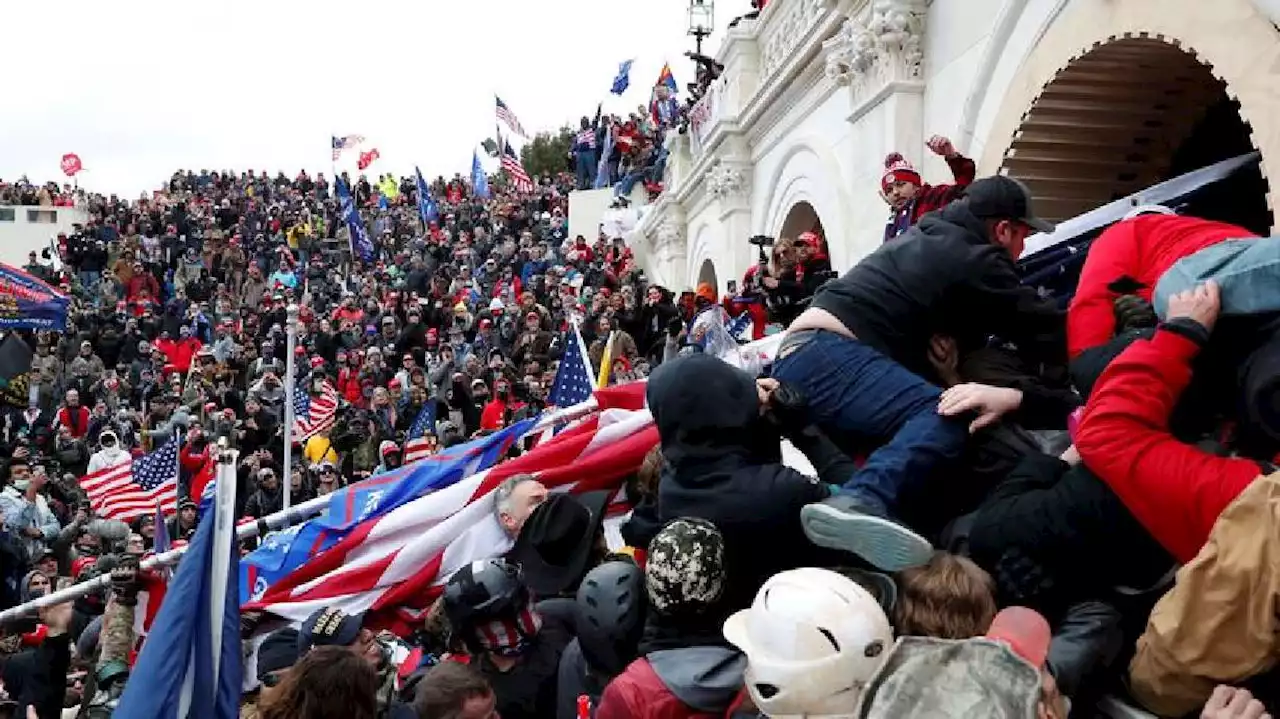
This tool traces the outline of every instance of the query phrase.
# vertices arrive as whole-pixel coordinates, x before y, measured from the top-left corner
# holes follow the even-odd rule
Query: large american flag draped
[[[332,149],[332,160],[337,162],[343,150],[355,147],[366,140],[363,136],[354,134],[341,137],[333,136],[331,141]]]
[[[434,434],[437,409],[436,400],[432,398],[427,401],[416,417],[409,430],[403,450],[403,460],[405,464],[411,463],[425,458],[431,454],[430,445],[425,436],[428,432]]]
[[[533,473],[550,489],[577,493],[605,489],[618,490],[626,476],[634,472],[659,438],[650,413],[643,408],[645,383],[635,382],[595,393],[605,411],[524,455],[475,474],[458,476],[456,481],[352,527],[343,538],[261,592],[256,592],[241,611],[265,611],[298,622],[320,607],[338,607],[348,612],[371,611],[374,625],[403,629],[433,601],[450,575],[464,564],[505,553],[512,544],[493,514],[492,493],[503,480],[516,474]]]
[[[529,136],[515,115],[501,99],[495,96],[497,118],[509,127],[515,133],[528,140]]]
[[[302,442],[319,433],[331,429],[336,422],[336,412],[339,405],[339,395],[331,383],[326,380],[323,384],[320,395],[313,398],[308,392],[304,383],[296,381],[293,398],[294,410],[293,436],[295,441]]]
[[[505,143],[501,158],[501,167],[511,178],[515,189],[520,192],[532,192],[534,188],[534,183],[526,171],[509,143]]]
[[[170,514],[176,511],[179,445],[176,436],[150,454],[102,469],[79,480],[79,485],[86,493],[95,512],[104,518],[126,521],[156,511],[158,506],[163,513]]]

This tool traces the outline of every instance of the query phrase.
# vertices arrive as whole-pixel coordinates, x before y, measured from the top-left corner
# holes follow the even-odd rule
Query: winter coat
[[[661,439],[665,465],[659,487],[658,505],[661,523],[684,516],[700,517],[714,523],[724,536],[726,575],[725,604],[729,610],[749,607],[763,581],[780,571],[805,566],[837,566],[840,560],[815,547],[805,536],[798,518],[802,506],[825,499],[830,494],[827,486],[788,467],[781,463],[780,434],[761,417],[755,383],[751,376],[708,354],[691,354],[660,366],[649,378],[646,397]],[[853,463],[832,448],[825,454],[816,453],[811,459],[825,481],[845,481],[854,471]],[[819,445],[829,448],[829,442],[819,436]]]
[[[905,207],[892,213],[889,221],[886,225],[883,240],[887,242],[897,237],[910,227],[916,224],[925,214],[940,209],[960,197],[967,186],[972,183],[976,175],[976,166],[972,159],[960,155],[944,158],[953,174],[954,185],[921,185],[912,201]]]
[[[1122,293],[1110,287],[1125,276],[1136,282],[1134,287],[1125,289],[1125,293],[1134,293],[1150,301],[1158,279],[1180,259],[1228,239],[1253,237],[1254,233],[1237,226],[1190,217],[1159,215],[1143,215],[1111,226],[1090,245],[1068,312],[1067,321],[1068,353],[1074,359],[1083,352],[1107,343],[1116,332],[1113,301]]]
[[[604,689],[594,719],[709,719],[722,717],[737,697],[742,681],[745,658],[735,650],[717,646],[696,646],[653,652],[633,662]]]
[[[992,334],[1019,347],[1020,354],[1034,364],[1065,365],[1065,316],[1052,301],[1041,299],[1034,288],[1023,287],[1009,252],[989,241],[985,225],[961,200],[927,216],[900,237],[882,245],[839,278],[826,282],[814,297],[810,306],[830,312],[861,341],[921,376],[932,376],[928,345],[936,332],[954,337],[962,351],[987,345]]]
[[[1093,390],[1076,434],[1076,446],[1085,463],[1109,486],[1144,527],[1182,564],[1199,554],[1220,514],[1263,472],[1259,464],[1247,459],[1215,456],[1177,440],[1169,433],[1168,422],[1173,409],[1192,377],[1192,362],[1208,339],[1208,331],[1192,320],[1178,320],[1162,324],[1150,340],[1138,339],[1107,366]]]
[[[102,469],[116,465],[124,462],[131,458],[131,454],[117,445],[110,448],[105,448],[93,454],[89,461],[87,473],[92,474]]]
[[[1162,716],[1180,716],[1191,713],[1204,704],[1218,684],[1237,686],[1269,672],[1272,680],[1259,683],[1271,693],[1263,698],[1276,702],[1279,684],[1274,681],[1277,658],[1280,654],[1280,621],[1274,607],[1280,592],[1280,473],[1254,479],[1221,511],[1200,553],[1178,572],[1175,585],[1154,607],[1129,667],[1130,693],[1150,710]]]

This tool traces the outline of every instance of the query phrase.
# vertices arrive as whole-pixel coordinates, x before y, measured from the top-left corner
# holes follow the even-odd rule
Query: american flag
[[[86,493],[95,512],[104,518],[126,521],[159,510],[169,515],[176,511],[179,445],[176,436],[150,454],[103,469],[79,479],[79,485]]]
[[[650,413],[643,408],[645,383],[636,382],[596,393],[605,411],[528,453],[466,477],[353,527],[339,542],[318,554],[242,606],[242,611],[265,611],[298,622],[320,607],[333,606],[348,612],[371,611],[373,625],[399,629],[418,617],[416,610],[429,605],[455,570],[472,561],[502,555],[512,544],[494,518],[492,493],[503,480],[516,474],[533,473],[550,489],[576,493],[619,488],[623,480],[635,471],[659,438]]]
[[[496,104],[496,114],[498,119],[504,123],[515,133],[528,140],[529,136],[515,115],[501,99],[495,96]]]
[[[332,147],[332,157],[333,161],[338,160],[343,150],[352,148],[364,142],[365,138],[363,136],[354,134],[342,137],[333,136],[331,141]]]
[[[533,192],[534,184],[508,142],[505,146],[501,159],[501,167],[511,177],[515,190],[522,192]]]
[[[576,143],[594,149],[596,145],[596,140],[595,131],[592,129],[586,129],[579,132],[576,137]]]
[[[336,422],[336,412],[339,405],[339,394],[330,382],[324,381],[319,397],[312,398],[302,382],[295,383],[293,400],[294,410],[293,437],[295,441],[302,442],[319,433],[331,429]]]
[[[585,344],[576,325],[572,329],[572,336],[566,336],[566,347],[561,359],[548,401],[550,405],[561,408],[583,403],[592,396],[593,384],[592,378],[593,372],[586,355]]]
[[[407,464],[423,459],[430,455],[430,446],[425,436],[429,432],[434,433],[434,427],[436,418],[437,404],[435,399],[428,399],[410,427],[404,447],[404,453],[403,462]]]

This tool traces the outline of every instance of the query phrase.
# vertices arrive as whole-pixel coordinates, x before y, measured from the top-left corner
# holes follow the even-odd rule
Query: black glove
[[[799,391],[787,384],[780,383],[770,396],[768,409],[766,416],[785,436],[804,430],[810,423],[807,402],[807,398]]]
[[[1158,319],[1151,303],[1140,296],[1135,294],[1123,294],[1116,298],[1113,304],[1116,325],[1118,334],[1132,330],[1156,327]]]
[[[111,584],[115,600],[125,606],[136,606],[139,587],[138,575],[139,565],[137,558],[132,556],[125,556],[111,571]]]

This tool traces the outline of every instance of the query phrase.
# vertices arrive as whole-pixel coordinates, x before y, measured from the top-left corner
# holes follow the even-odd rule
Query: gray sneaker
[[[801,522],[807,537],[816,545],[850,552],[857,555],[879,569],[889,572],[896,572],[927,563],[935,550],[929,541],[902,525],[884,516],[855,495],[837,494],[819,503],[807,504],[801,511]]]

